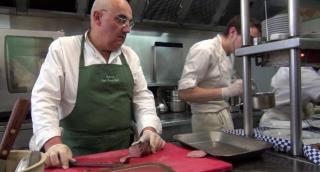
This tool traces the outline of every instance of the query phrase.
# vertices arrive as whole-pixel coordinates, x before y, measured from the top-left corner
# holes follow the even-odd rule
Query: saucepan
[[[268,109],[274,107],[275,105],[275,100],[274,93],[272,92],[258,92],[253,94],[252,99],[253,109],[258,110]],[[243,106],[243,102],[240,99],[240,97],[236,97],[232,99],[231,99],[230,103],[231,107],[240,107],[241,110]]]
[[[253,101],[252,99],[253,105],[253,109],[259,110],[272,108],[273,107],[275,106],[275,97],[273,92],[258,92],[254,94],[253,95]]]
[[[180,100],[178,94],[178,90],[171,90],[168,104],[169,104],[169,108],[171,112],[181,112],[185,111],[186,107],[186,103],[184,101]]]

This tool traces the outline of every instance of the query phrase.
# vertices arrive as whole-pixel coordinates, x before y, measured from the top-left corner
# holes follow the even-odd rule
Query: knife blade
[[[125,164],[118,163],[108,162],[87,162],[73,161],[69,161],[70,168],[71,167],[99,167],[112,168],[124,166]]]
[[[6,160],[10,152],[10,150],[15,140],[19,130],[29,111],[30,107],[30,101],[27,99],[22,98],[18,98],[15,103],[13,108],[7,125],[0,145],[0,172],[5,172],[6,168],[5,166],[6,164]]]

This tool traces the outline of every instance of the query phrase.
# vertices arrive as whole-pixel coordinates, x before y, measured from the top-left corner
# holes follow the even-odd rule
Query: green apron
[[[123,65],[109,64],[97,64],[88,66],[84,66],[84,55],[83,55],[85,39],[83,35],[81,42],[81,51],[79,67],[79,77],[77,97],[74,109],[68,116],[60,121],[60,125],[64,130],[62,136],[63,143],[69,146],[74,155],[82,155],[119,149],[128,148],[133,138],[132,119],[133,121],[132,108],[133,86],[133,79],[131,71],[122,53],[121,52],[120,58]]]

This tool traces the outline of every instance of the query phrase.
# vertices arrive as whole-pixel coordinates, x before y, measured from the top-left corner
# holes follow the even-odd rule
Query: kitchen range
[[[77,172],[84,171],[168,171],[186,172],[193,171],[232,171],[236,172],[253,171],[270,171],[274,172],[287,171],[320,171],[320,153],[319,149],[320,135],[320,116],[316,114],[309,119],[303,120],[299,119],[299,113],[295,112],[295,123],[283,122],[275,122],[265,123],[259,127],[259,122],[262,115],[266,110],[274,105],[274,96],[271,91],[262,95],[269,98],[265,104],[260,104],[259,95],[249,91],[254,80],[259,91],[270,91],[270,80],[255,75],[266,73],[271,76],[275,71],[269,67],[288,65],[293,62],[289,60],[290,53],[281,51],[291,49],[300,49],[307,57],[301,60],[303,65],[318,63],[318,42],[316,34],[310,34],[302,38],[287,33],[278,34],[279,28],[269,28],[267,24],[272,24],[273,20],[282,22],[284,17],[291,23],[294,19],[287,19],[294,14],[292,8],[296,8],[297,0],[243,0],[235,2],[226,0],[213,1],[209,0],[160,0],[129,0],[133,10],[136,26],[127,37],[125,44],[133,48],[139,56],[148,87],[154,93],[157,111],[163,128],[162,137],[167,143],[163,150],[152,154],[140,152],[132,151],[132,148],[100,153],[74,157],[78,161],[71,163],[71,168],[63,171]],[[6,0],[0,4],[0,33],[0,139],[7,128],[14,102],[19,97],[30,98],[30,93],[51,42],[58,37],[83,33],[89,26],[89,13],[94,0],[76,0],[72,1],[54,0],[46,0],[50,7],[36,0],[21,1],[17,0]],[[241,13],[245,31],[246,21],[249,16],[248,12],[262,21],[262,39],[256,39],[253,47],[245,37],[243,48],[237,49],[235,54],[243,59],[242,64],[237,57],[235,63],[235,68],[242,68],[244,84],[244,97],[237,97],[229,100],[232,119],[236,130],[221,132],[192,133],[191,122],[192,114],[189,105],[178,97],[177,86],[189,48],[198,41],[210,38],[218,33],[224,28],[226,23],[233,15]],[[32,132],[32,125],[29,113],[27,118],[22,124],[12,149],[10,160],[12,169],[24,163],[25,159],[32,160],[31,151],[27,150]],[[38,154],[37,159],[39,171],[54,172],[62,170],[59,168],[49,168],[43,169],[45,154]],[[189,153],[199,149],[205,152],[205,157],[188,157]],[[265,67],[261,68],[250,67],[251,57],[256,58],[256,64]],[[269,9],[268,14],[260,14],[265,8]],[[313,4],[320,5],[312,0],[308,0],[308,5]],[[131,157],[125,160],[125,164],[120,160],[124,157]],[[286,61],[281,58],[284,54],[288,57]],[[298,108],[299,102],[293,101]],[[285,13],[288,8],[289,16]],[[317,29],[319,24],[314,24]],[[250,6],[249,10],[244,6]],[[297,133],[291,132],[297,129]],[[250,69],[254,70],[251,75]]]

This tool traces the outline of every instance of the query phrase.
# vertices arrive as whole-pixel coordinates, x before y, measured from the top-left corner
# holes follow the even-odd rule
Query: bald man
[[[138,133],[141,137],[139,141],[150,143],[153,153],[163,148],[165,143],[160,136],[162,129],[160,121],[156,113],[153,94],[147,88],[147,84],[137,54],[130,48],[123,45],[127,34],[131,31],[133,24],[131,7],[126,0],[95,0],[91,12],[91,29],[82,35],[63,37],[56,40],[50,45],[48,53],[32,92],[32,115],[34,134],[30,145],[31,149],[44,150],[48,156],[46,165],[51,166],[67,168],[74,155],[82,155],[120,149],[128,148],[133,141],[132,121],[135,121]]]

